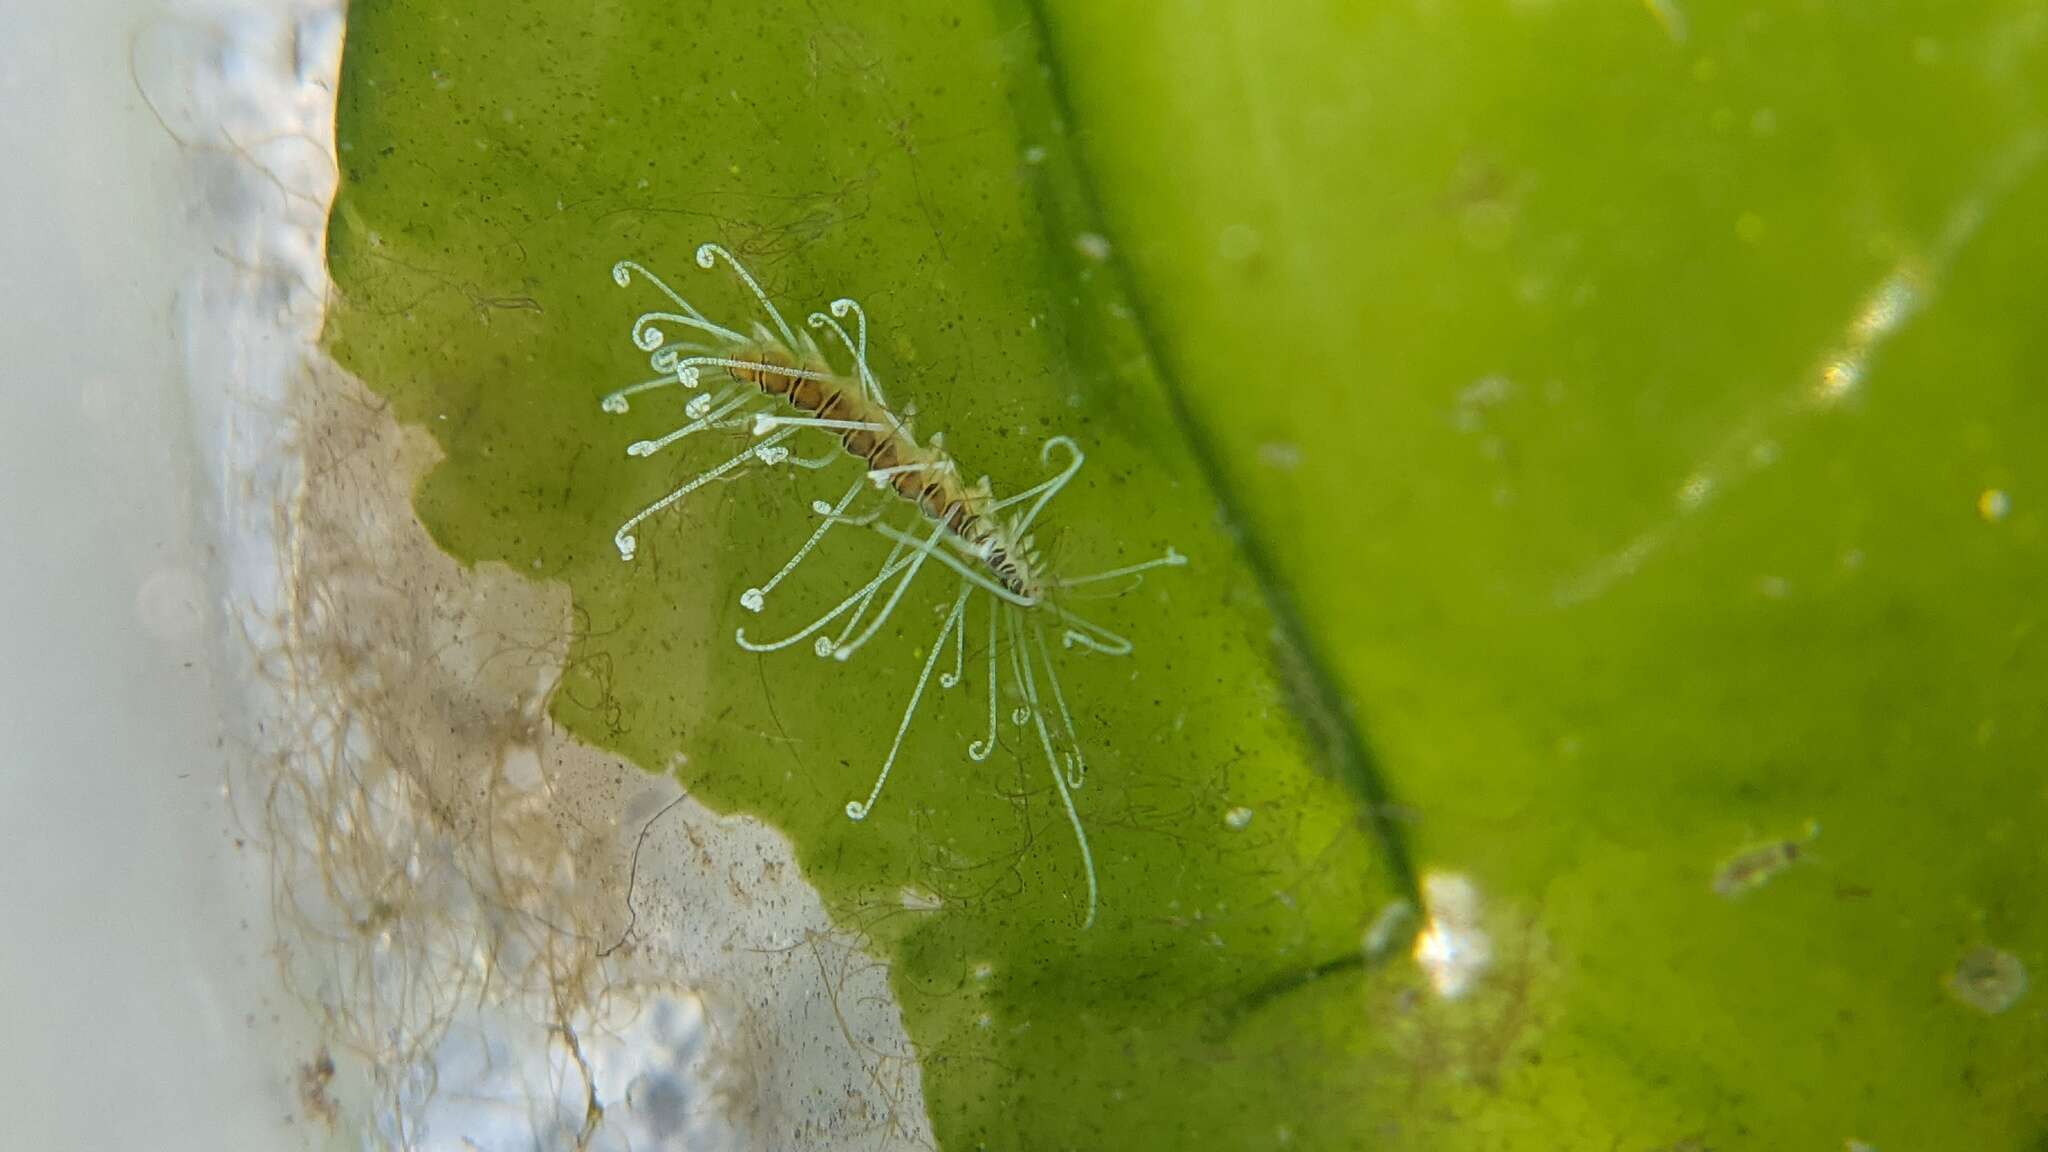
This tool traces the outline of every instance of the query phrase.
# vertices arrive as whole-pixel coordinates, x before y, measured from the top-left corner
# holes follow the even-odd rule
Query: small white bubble
[[[1252,821],[1254,813],[1251,808],[1243,806],[1237,806],[1228,810],[1224,816],[1224,824],[1233,831],[1245,829]]]
[[[1029,147],[1024,151],[1023,158],[1025,163],[1034,165],[1042,163],[1047,157],[1047,150],[1044,146],[1034,145]]]
[[[1075,249],[1083,256],[1098,263],[1107,261],[1111,253],[1110,242],[1100,234],[1092,232],[1078,234],[1074,239]]]
[[[1480,925],[1480,900],[1476,887],[1461,874],[1430,872],[1423,877],[1422,888],[1427,919],[1424,931],[1416,938],[1412,956],[1428,976],[1437,994],[1447,999],[1456,999],[1468,991],[1491,962],[1491,941]]]
[[[1713,478],[1704,474],[1695,474],[1687,479],[1677,494],[1677,506],[1683,512],[1695,511],[1709,501],[1714,493],[1715,485]]]
[[[2003,520],[2009,515],[2011,508],[2011,499],[2007,492],[1999,488],[1988,488],[1981,493],[1977,501],[1977,510],[1983,521],[1995,523]]]
[[[1823,404],[1835,403],[1853,393],[1862,380],[1863,369],[1860,357],[1844,356],[1829,363],[1823,370],[1815,391],[1816,399]]]

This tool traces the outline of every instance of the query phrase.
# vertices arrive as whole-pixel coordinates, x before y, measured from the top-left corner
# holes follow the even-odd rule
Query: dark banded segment
[[[987,493],[965,489],[944,451],[918,445],[887,411],[864,395],[851,382],[794,375],[797,370],[829,377],[831,370],[822,363],[798,361],[784,349],[768,345],[733,357],[745,363],[731,374],[810,417],[895,430],[855,427],[836,430],[843,449],[873,472],[900,470],[886,478],[898,497],[917,507],[921,515],[978,553],[986,549],[983,562],[1002,587],[1019,597],[1032,595],[1021,564],[1004,547],[991,545],[1001,537],[980,509]]]

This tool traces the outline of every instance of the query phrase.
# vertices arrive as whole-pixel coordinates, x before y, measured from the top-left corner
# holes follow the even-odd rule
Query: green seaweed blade
[[[2033,1147],[2048,1131],[2047,1025],[2037,990],[1995,1015],[1967,1006],[1943,982],[1979,946],[2046,971],[2041,587],[2048,395],[2033,385],[2048,186],[2035,170],[2044,15],[2040,4],[1893,5],[1866,16],[1819,6],[1733,17],[1672,6],[1470,3],[1317,6],[957,5],[356,5],[343,73],[330,348],[447,451],[416,504],[447,551],[569,583],[580,629],[555,714],[576,733],[786,832],[839,924],[890,959],[942,1148],[1434,1148]],[[1141,561],[1172,544],[1194,563],[1080,608],[1137,642],[1130,658],[1058,656],[1092,771],[1078,798],[1102,879],[1101,922],[1082,932],[1079,860],[1029,730],[1009,723],[989,763],[964,755],[987,721],[981,632],[970,621],[966,684],[928,700],[876,812],[848,822],[888,748],[951,594],[929,580],[852,663],[737,650],[734,628],[794,630],[876,569],[887,546],[855,541],[809,565],[772,621],[737,602],[790,555],[849,475],[757,470],[647,523],[638,560],[620,563],[611,531],[659,494],[746,444],[628,460],[624,445],[681,423],[680,402],[604,414],[597,398],[646,374],[628,326],[662,299],[611,282],[614,260],[639,259],[717,318],[752,322],[745,293],[690,259],[702,240],[731,246],[793,318],[850,295],[871,313],[877,368],[964,465],[1013,492],[1043,475],[1042,441],[1069,434],[1090,456],[1042,534],[1067,571]],[[1475,885],[1493,962],[1465,997],[1439,998],[1393,926],[1374,966],[1359,941],[1388,907],[1453,874]],[[1912,302],[1873,338],[1857,326],[1892,283]],[[1854,387],[1825,392],[1847,349]]]
[[[1989,1015],[1953,986],[1977,948],[2006,952],[2038,977],[2048,956],[2041,892],[2048,877],[2048,647],[2042,640],[2048,423],[2039,304],[2048,294],[2048,172],[2042,171],[2048,10],[2036,3],[1768,6],[1740,11],[1654,0],[1644,5],[1441,3],[1158,7],[1048,3],[1045,19],[1100,199],[1168,379],[1218,448],[1222,480],[1313,624],[1414,822],[1416,868],[1467,875],[1527,932],[1526,996],[1502,1063],[1417,1062],[1401,1140],[1439,1148],[2039,1148],[2048,1135],[2048,1013],[2036,991]]]
[[[340,299],[327,334],[332,351],[447,450],[415,503],[450,553],[570,583],[580,630],[554,711],[573,730],[655,771],[673,771],[708,805],[759,816],[786,832],[842,928],[890,958],[941,1143],[949,1147],[1246,1145],[1312,1122],[1268,1048],[1347,1070],[1364,1042],[1353,1020],[1245,1008],[1334,958],[1358,957],[1362,927],[1401,891],[1357,796],[1308,757],[1268,654],[1273,621],[1193,468],[1146,362],[1127,356],[1087,243],[1049,243],[1066,183],[1064,140],[1027,133],[1018,111],[1042,92],[1035,42],[980,15],[930,5],[859,17],[718,9],[683,18],[660,4],[518,10],[477,3],[418,11],[362,5],[352,15],[339,133],[345,174],[329,246]],[[746,614],[739,597],[788,558],[847,479],[760,468],[646,523],[632,564],[613,550],[613,528],[666,490],[748,443],[740,432],[706,450],[628,459],[625,445],[683,422],[681,398],[649,393],[622,416],[600,411],[599,397],[648,374],[629,336],[634,316],[667,303],[644,285],[615,286],[613,261],[637,259],[728,324],[759,319],[741,286],[692,262],[706,239],[734,249],[797,320],[845,294],[868,308],[877,368],[964,465],[1014,492],[1045,474],[1044,440],[1071,435],[1089,458],[1039,533],[1066,572],[1138,562],[1174,546],[1194,562],[1072,605],[1136,641],[1129,658],[1054,653],[1092,766],[1078,802],[1102,881],[1100,922],[1086,931],[1080,861],[1031,730],[1003,718],[1000,750],[984,765],[964,753],[987,723],[984,624],[970,619],[967,683],[927,701],[882,801],[862,824],[842,810],[869,789],[951,597],[946,581],[923,581],[874,643],[845,665],[796,648],[762,657],[735,648],[734,629],[794,631],[878,568],[887,547],[857,538],[812,562],[776,597],[783,616]]]

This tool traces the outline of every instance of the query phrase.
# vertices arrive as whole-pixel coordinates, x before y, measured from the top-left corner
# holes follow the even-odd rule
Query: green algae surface
[[[1991,1013],[1950,987],[1958,964],[1986,947],[2048,972],[2044,575],[2048,393],[2037,385],[2048,182],[2038,171],[2048,9],[2038,4],[1807,5],[1735,15],[1635,4],[955,5],[356,5],[344,67],[330,349],[446,449],[416,505],[446,549],[570,584],[580,630],[555,713],[577,733],[786,831],[838,921],[889,957],[942,1148],[980,1148],[2036,1148],[2048,1135],[2048,1021],[2038,989]],[[931,580],[851,663],[736,649],[740,594],[784,562],[846,478],[761,469],[647,523],[630,565],[610,543],[622,519],[724,454],[627,459],[624,445],[680,423],[679,404],[606,415],[597,398],[645,373],[627,326],[661,299],[611,282],[613,261],[639,259],[720,320],[751,316],[743,290],[691,262],[702,240],[730,246],[797,317],[845,294],[870,310],[877,369],[964,465],[1013,492],[1043,475],[1039,444],[1065,433],[1090,455],[1041,534],[1068,571],[1135,562],[1174,545],[1194,562],[1085,609],[1137,642],[1131,657],[1060,660],[1093,770],[1077,799],[1101,873],[1101,920],[1083,932],[1080,862],[1031,737],[1007,721],[991,761],[966,758],[987,717],[975,646],[966,683],[929,699],[875,813],[855,825],[842,808],[868,791],[951,594]],[[1388,907],[1432,893],[1441,927],[1462,925],[1451,875],[1469,882],[1490,962],[1461,997],[1441,997]],[[847,542],[788,591],[792,631],[874,570],[887,549]]]

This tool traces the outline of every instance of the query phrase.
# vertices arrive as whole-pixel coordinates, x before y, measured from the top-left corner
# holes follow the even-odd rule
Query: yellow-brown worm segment
[[[1036,600],[1040,594],[1033,565],[993,524],[987,508],[992,499],[986,487],[967,487],[952,459],[938,445],[922,445],[896,415],[864,392],[860,383],[836,376],[823,361],[800,362],[786,350],[770,346],[733,354],[740,366],[729,369],[732,375],[820,422],[837,436],[844,451],[867,466],[870,475],[886,479],[890,490],[977,555],[1002,586],[1021,597]]]

